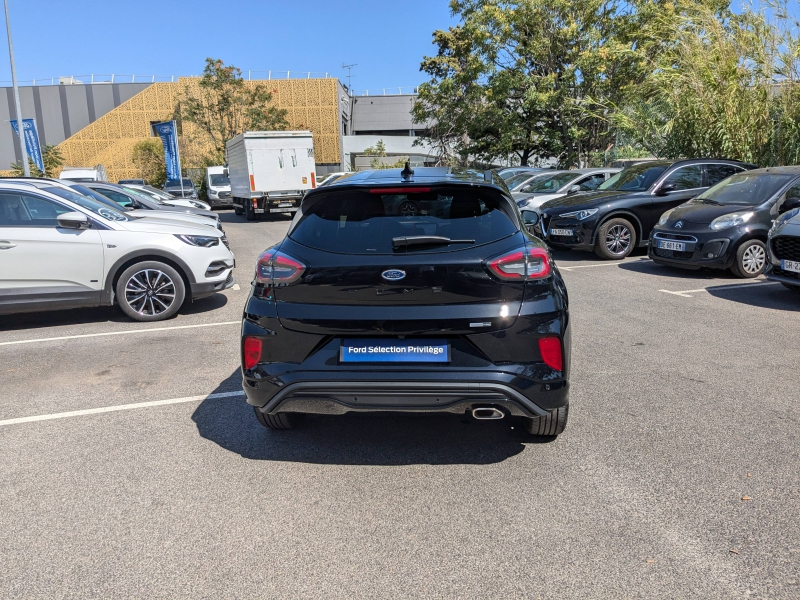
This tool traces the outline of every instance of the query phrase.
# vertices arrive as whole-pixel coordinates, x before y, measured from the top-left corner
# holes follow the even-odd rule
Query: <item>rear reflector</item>
[[[244,369],[249,370],[253,368],[260,362],[262,353],[262,340],[258,338],[248,336],[244,338],[243,355]]]
[[[255,191],[256,189],[254,179],[254,175],[251,174],[249,177],[250,183],[251,191]]]
[[[563,365],[561,342],[558,337],[546,337],[539,339],[539,345],[540,353],[545,364],[558,371],[562,371]]]
[[[403,187],[399,188],[371,188],[369,193],[376,194],[397,194],[420,193],[427,193],[431,191],[431,188],[427,187]]]

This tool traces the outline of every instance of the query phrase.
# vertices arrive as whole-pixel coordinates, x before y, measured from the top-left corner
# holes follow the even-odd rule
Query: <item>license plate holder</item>
[[[657,248],[662,249],[676,251],[685,251],[686,244],[682,242],[665,241],[663,240],[658,240]]]
[[[343,339],[340,346],[340,363],[366,363],[381,364],[404,363],[450,363],[450,342],[440,339],[390,340],[364,339]]]
[[[568,229],[550,228],[550,235],[560,236],[567,237],[573,237],[573,229]]]
[[[800,261],[786,260],[781,260],[781,269],[787,271],[798,273],[800,273]]]

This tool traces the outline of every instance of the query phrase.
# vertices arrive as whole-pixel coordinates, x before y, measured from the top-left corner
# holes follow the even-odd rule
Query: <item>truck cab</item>
[[[231,191],[230,181],[224,166],[210,166],[205,169],[205,180],[208,202],[213,207],[225,207],[232,206],[233,203]]]

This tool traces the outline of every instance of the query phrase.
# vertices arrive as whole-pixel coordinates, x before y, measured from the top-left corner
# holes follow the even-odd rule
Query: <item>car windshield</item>
[[[135,188],[123,187],[125,192],[133,194],[138,197],[160,205],[164,205],[161,198],[149,191]]]
[[[649,189],[658,178],[662,175],[669,165],[660,164],[656,165],[649,163],[641,163],[639,164],[630,166],[624,169],[606,181],[596,189],[601,190],[628,191],[645,191]]]
[[[495,241],[513,234],[519,229],[500,205],[506,203],[498,192],[478,189],[445,187],[417,193],[399,194],[384,194],[350,190],[332,191],[317,197],[308,208],[304,208],[289,236],[300,244],[329,252],[359,254],[394,254],[393,238],[423,236],[433,236],[450,239],[453,243],[418,245],[406,251],[421,252],[443,252],[459,250]]]
[[[513,191],[515,187],[516,187],[527,181],[537,173],[533,171],[525,171],[517,174],[508,179],[504,179],[508,188]]]
[[[75,191],[56,186],[41,188],[43,190],[70,201],[110,221],[130,221],[131,219],[122,212],[90,197],[85,196]]]
[[[168,180],[165,185],[165,187],[174,187],[181,188],[181,180]],[[187,178],[183,178],[183,188],[189,188],[193,187],[193,183],[191,179]]]
[[[797,176],[793,174],[763,173],[753,173],[745,172],[728,177],[695,198],[692,203],[705,204],[756,206],[766,201]]]
[[[212,174],[210,177],[210,182],[212,186],[216,187],[220,187],[229,186],[230,182],[229,177],[222,174]]]
[[[557,191],[579,176],[579,174],[572,172],[563,172],[543,177],[537,178],[523,188],[525,193],[544,193]]]

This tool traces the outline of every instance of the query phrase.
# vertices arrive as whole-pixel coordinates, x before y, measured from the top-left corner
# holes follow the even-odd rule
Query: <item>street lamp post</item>
[[[12,39],[9,16],[8,5],[8,0],[4,0],[5,12],[11,69],[13,90],[15,102],[16,117],[18,128],[22,157],[23,172],[25,177],[30,177],[30,171],[26,146],[24,128],[22,118],[19,93],[16,76]]]

